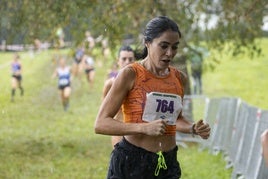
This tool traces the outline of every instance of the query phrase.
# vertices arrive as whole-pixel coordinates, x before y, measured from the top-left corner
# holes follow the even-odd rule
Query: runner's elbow
[[[97,120],[94,126],[94,130],[96,134],[104,134],[104,126],[100,124],[102,123],[99,122]]]

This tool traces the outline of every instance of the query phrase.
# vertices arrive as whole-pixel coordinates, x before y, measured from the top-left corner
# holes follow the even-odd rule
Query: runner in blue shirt
[[[18,88],[20,89],[20,93],[22,97],[24,93],[24,90],[22,86],[22,66],[19,60],[20,58],[21,57],[17,54],[15,54],[13,60],[11,64],[11,74],[12,72],[11,77],[12,75],[11,84],[11,100],[13,103],[14,99],[16,90]]]
[[[71,69],[70,67],[66,65],[66,62],[64,58],[61,58],[59,61],[59,66],[55,71],[52,76],[53,78],[58,77],[58,87],[60,94],[61,99],[64,110],[67,111],[69,107],[69,100],[71,93]]]

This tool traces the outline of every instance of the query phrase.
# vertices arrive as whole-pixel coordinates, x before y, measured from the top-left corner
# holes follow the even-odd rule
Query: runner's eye
[[[168,45],[162,44],[164,45],[160,45],[160,47],[164,50],[168,48]]]
[[[177,44],[176,46],[172,46],[172,50],[177,50],[178,48]]]

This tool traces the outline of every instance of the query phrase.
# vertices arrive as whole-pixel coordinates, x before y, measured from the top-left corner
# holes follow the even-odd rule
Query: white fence
[[[46,50],[51,48],[55,48],[55,47],[52,43],[46,42],[41,43],[39,49],[35,49],[35,46],[32,44],[15,44],[9,45],[4,42],[6,41],[2,41],[2,43],[0,45],[0,52],[3,51],[13,51],[11,52],[25,51],[42,50]],[[72,42],[64,42],[64,48],[69,47],[71,47],[72,46]]]
[[[226,168],[233,168],[232,179],[238,178],[253,179],[268,179],[268,168],[264,165],[264,160],[262,156],[260,135],[263,131],[268,128],[268,111],[250,105],[238,98],[208,98],[204,96],[185,96],[184,103],[184,109],[183,111],[184,115],[192,121],[195,119],[202,118],[211,125],[211,137],[207,140],[203,140],[197,137],[193,138],[192,136],[187,134],[177,133],[177,144],[187,147],[185,141],[198,142],[201,149],[208,149],[211,153],[215,155],[221,152],[224,154],[226,161]]]

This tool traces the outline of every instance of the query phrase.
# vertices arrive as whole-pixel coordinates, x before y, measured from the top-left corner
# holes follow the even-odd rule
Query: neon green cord
[[[157,151],[158,158],[158,162],[155,172],[155,176],[158,176],[161,168],[163,168],[165,171],[167,168],[167,166],[165,162],[165,159],[161,151],[159,151],[158,153]]]

